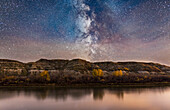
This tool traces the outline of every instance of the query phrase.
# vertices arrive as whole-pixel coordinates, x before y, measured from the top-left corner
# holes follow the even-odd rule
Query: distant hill
[[[41,59],[35,62],[28,63],[24,63],[17,61],[14,60],[0,59],[0,69],[1,71],[5,69],[5,70],[9,70],[8,69],[12,72],[12,70],[24,70],[28,71],[35,70],[72,70],[79,71],[83,70],[86,71],[90,71],[94,69],[99,68],[103,70],[108,72],[113,71],[120,70],[128,72],[132,72],[139,73],[142,71],[153,73],[153,72],[160,73],[165,73],[170,74],[170,67],[156,63],[135,62],[94,62],[96,63],[85,61],[87,60],[77,59],[69,60],[57,59],[51,60],[45,59]]]
[[[170,67],[165,65],[163,65],[156,63],[135,62],[89,62],[85,60],[79,59],[68,60],[60,59],[55,59],[51,60],[45,59],[41,59],[35,62],[25,63],[19,62],[19,61],[3,59],[0,59],[0,74],[1,78],[10,77],[6,79],[12,79],[23,78],[24,82],[26,79],[30,80],[30,78],[35,80],[32,82],[40,82],[46,80],[48,80],[44,82],[56,82],[56,80],[61,80],[65,83],[63,80],[67,80],[71,82],[78,81],[79,79],[83,80],[84,77],[87,82],[93,80],[94,78],[96,82],[95,76],[96,78],[97,76],[99,81],[109,81],[112,80],[108,78],[113,77],[120,77],[121,75],[121,78],[126,76],[127,80],[133,77],[133,78],[138,77],[137,75],[144,77],[153,76],[168,76],[169,78],[170,72]],[[137,80],[139,79],[135,79],[135,81]],[[44,79],[41,78],[43,77]],[[3,82],[5,81],[0,81]]]

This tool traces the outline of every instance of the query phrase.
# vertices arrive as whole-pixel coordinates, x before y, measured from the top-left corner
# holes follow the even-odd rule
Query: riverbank
[[[103,88],[107,87],[105,88],[112,87],[110,88],[119,87],[159,87],[170,86],[170,82],[154,82],[152,83],[111,83],[105,84],[97,83],[81,84],[72,84],[68,85],[70,84],[64,85],[66,84],[61,85],[53,84],[28,84],[20,85],[12,84],[6,85],[8,84],[2,85],[0,85],[0,87],[54,87],[61,88],[59,87],[70,88],[81,88],[88,87]]]

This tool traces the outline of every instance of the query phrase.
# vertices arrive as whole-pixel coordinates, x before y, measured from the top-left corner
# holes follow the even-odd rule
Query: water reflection
[[[103,100],[103,99],[105,96],[105,94],[110,94],[115,96],[119,99],[123,100],[124,98],[124,94],[138,94],[150,92],[164,93],[169,87],[165,87],[149,88],[47,88],[43,87],[39,88],[27,87],[29,88],[0,88],[0,100],[6,99],[14,97],[18,97],[22,95],[24,95],[24,97],[33,97],[37,99],[38,100],[54,99],[57,100],[63,100],[63,101],[70,97],[71,98],[75,100],[80,100],[87,96],[93,95],[93,100]]]

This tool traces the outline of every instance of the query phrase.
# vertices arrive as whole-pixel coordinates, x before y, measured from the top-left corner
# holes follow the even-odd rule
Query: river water
[[[166,87],[138,88],[45,88],[47,87],[37,88],[30,87],[24,88],[17,88],[11,87],[13,88],[0,88],[0,110],[170,110],[170,87]]]

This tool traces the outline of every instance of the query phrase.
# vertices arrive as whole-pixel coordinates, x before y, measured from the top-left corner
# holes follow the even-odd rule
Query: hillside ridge
[[[50,60],[46,59],[41,59],[34,62],[24,63],[14,60],[0,59],[0,85],[20,84],[22,85],[23,83],[27,85],[36,83],[41,84],[45,83],[54,84],[52,83],[59,85],[66,84],[70,85],[71,84],[82,84],[99,83],[103,84],[116,83],[135,83],[156,82],[170,82],[170,67],[156,63],[136,62],[91,62],[81,59],[63,60],[65,59],[54,59]]]

